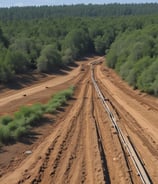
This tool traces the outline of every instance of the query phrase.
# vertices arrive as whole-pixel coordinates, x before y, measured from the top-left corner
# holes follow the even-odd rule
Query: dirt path
[[[77,77],[80,71],[80,70],[79,66],[72,71],[72,72],[67,75],[64,76],[54,77],[53,78],[48,80],[41,83],[36,84],[29,87],[27,87],[23,89],[15,91],[12,90],[8,96],[8,91],[5,96],[4,93],[2,97],[0,95],[0,108],[1,108],[5,105],[9,103],[16,103],[16,101],[18,101],[24,98],[24,95],[29,96],[31,96],[35,94],[40,92],[41,91],[45,91],[46,94],[48,90],[47,89],[52,87],[57,86],[66,82],[72,79],[73,78]]]
[[[120,125],[126,134],[130,136],[140,154],[149,173],[153,181],[154,182],[158,181],[158,133],[157,135],[158,129],[158,118],[157,114],[158,110],[157,108],[158,106],[157,99],[147,96],[145,97],[136,91],[131,90],[126,84],[121,81],[122,85],[119,85],[119,78],[115,75],[113,71],[108,69],[109,68],[104,67],[104,70],[100,69],[103,67],[98,65],[96,73],[100,85],[103,90],[105,95],[109,98],[113,105],[116,109],[117,114]]]
[[[93,61],[98,57],[94,57],[92,58],[86,58],[86,60],[80,61],[78,63],[78,67],[72,69],[72,71],[67,71],[66,74],[62,75],[50,76],[46,77],[46,79],[39,81],[32,85],[26,86],[24,88],[15,90],[7,90],[4,92],[0,93],[0,115],[6,114],[7,113],[11,113],[18,110],[19,107],[23,105],[30,105],[34,103],[40,102],[44,103],[49,100],[52,95],[53,94],[58,91],[65,89],[71,85],[75,85],[80,79],[82,76],[83,72],[81,72],[81,67],[83,66],[86,71],[86,67],[85,63],[89,63],[89,61]]]
[[[99,152],[97,146],[97,139],[94,124],[92,124],[89,118],[91,111],[88,107],[90,106],[92,95],[91,86],[89,83],[89,77],[85,77],[84,81],[81,82],[80,86],[82,87],[79,94],[77,99],[74,105],[73,111],[70,111],[67,117],[54,131],[42,144],[40,144],[30,158],[24,160],[16,171],[8,174],[8,176],[5,175],[0,182],[5,183],[45,183],[85,183],[96,183],[96,181],[100,181],[100,183],[104,183],[104,179],[102,171],[101,161]],[[87,75],[91,74],[89,71]],[[74,170],[76,171],[74,176]]]
[[[26,103],[22,95],[26,91],[31,101],[33,96],[38,94],[39,101],[42,96],[45,86],[49,86],[48,90],[52,91],[67,86],[71,83],[76,85],[74,101],[67,111],[63,112],[63,117],[56,120],[55,125],[50,133],[38,144],[34,148],[32,153],[19,163],[15,169],[10,168],[7,172],[0,177],[0,184],[6,184],[10,183],[15,184],[29,183],[34,184],[42,183],[61,184],[78,184],[82,183],[89,184],[119,184],[117,183],[126,184],[141,184],[140,179],[135,170],[127,154],[121,146],[117,135],[109,120],[109,119],[96,93],[91,80],[90,62],[104,59],[99,57],[88,60],[85,64],[85,71],[81,72],[79,67],[66,76],[62,76],[57,79],[53,79],[45,83],[42,83],[19,92],[20,93],[8,96],[2,101],[1,107],[8,105],[8,100],[15,101],[14,97],[22,100],[22,103]],[[140,95],[136,92],[131,91],[127,86],[125,90],[121,88],[125,84],[116,84],[118,79],[112,71],[102,65],[96,65],[95,68],[96,79],[102,91],[109,100],[110,107],[116,116],[119,124],[124,133],[128,134],[138,150],[153,181],[156,184],[158,173],[158,137],[156,133],[158,128],[156,114],[158,111],[156,108],[156,102],[152,103],[152,98]],[[27,103],[31,103],[28,99]]]

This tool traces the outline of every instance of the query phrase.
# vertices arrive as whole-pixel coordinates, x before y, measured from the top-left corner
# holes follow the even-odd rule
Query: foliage
[[[73,94],[74,89],[75,88],[71,87],[69,89],[62,91],[54,95],[50,101],[49,101],[47,105],[46,103],[45,110],[46,112],[53,113],[61,106],[65,104],[68,99],[70,99]]]
[[[12,71],[14,71],[16,73],[23,73],[27,71],[29,64],[29,63],[25,55],[22,53],[18,51],[12,51],[8,50],[7,55],[6,53],[5,61],[8,67],[8,65],[10,65],[12,69]]]
[[[143,70],[139,78],[138,79],[138,87],[143,91],[153,94],[157,95],[157,85],[158,85],[157,83],[158,79],[157,81],[158,71],[158,59],[154,61],[144,70]]]
[[[9,80],[14,82],[17,74],[21,74],[36,70],[40,72],[55,72],[79,59],[88,55],[92,55],[96,54],[101,55],[107,54],[107,65],[112,68],[113,68],[127,81],[136,88],[141,88],[142,90],[149,91],[140,85],[144,80],[139,80],[139,86],[138,83],[138,79],[143,71],[158,57],[158,38],[157,33],[158,15],[156,15],[158,4],[154,3],[152,4],[128,4],[90,5],[61,6],[49,7],[45,6],[39,7],[24,7],[2,8],[0,12],[0,83],[7,83]],[[156,86],[155,78],[151,85],[152,86]],[[152,93],[156,93],[152,90],[148,90]],[[136,64],[141,61],[139,66]]]
[[[121,4],[113,3],[115,4],[94,5],[90,4],[86,5],[81,4],[77,5],[61,6],[50,6],[30,7],[20,7],[4,8],[0,8],[0,20],[6,21],[7,20],[13,21],[14,20],[19,20],[28,19],[26,20],[43,18],[64,17],[92,17],[96,17],[101,16],[99,17],[119,16],[136,15],[157,14],[158,7],[158,3],[138,4]],[[139,26],[139,21],[137,23]]]
[[[63,51],[62,60],[63,64],[66,65],[70,64],[74,62],[73,56],[73,52],[72,52],[71,48],[68,48]]]
[[[37,67],[40,72],[49,72],[61,66],[61,58],[60,54],[56,48],[54,48],[54,45],[48,45],[46,46],[45,46],[41,53],[41,56],[38,58],[37,63]]]
[[[6,144],[12,141],[14,141],[18,140],[23,136],[29,133],[30,129],[34,126],[35,126],[39,125],[39,121],[45,113],[53,113],[60,107],[65,104],[68,99],[70,99],[73,94],[75,88],[71,87],[54,95],[48,103],[44,105],[40,104],[35,104],[31,106],[25,106],[21,107],[19,111],[14,113],[14,116],[12,117],[8,116],[4,116],[0,118],[0,142]]]
[[[85,55],[90,51],[91,45],[90,38],[88,32],[83,28],[76,28],[78,29],[74,29],[68,33],[63,43],[63,50],[65,50],[69,48],[69,50],[72,52],[68,52],[72,54],[71,58],[76,59],[80,58]]]
[[[16,52],[18,51],[19,53],[23,54],[29,63],[30,68],[31,67],[35,67],[37,63],[36,62],[36,61],[40,54],[41,46],[38,40],[34,40],[34,38],[20,37],[22,38],[14,38],[16,39],[12,42],[11,43],[9,47],[11,51]]]
[[[158,30],[157,25],[149,25],[151,26],[147,26],[143,29],[130,32],[128,31],[124,33],[119,37],[116,40],[111,46],[111,48],[107,56],[107,62],[108,66],[117,70],[117,71],[122,77],[124,79],[131,85],[135,88],[138,88],[143,91],[146,92],[157,95],[157,89],[158,59],[157,45],[158,35]]]
[[[7,50],[3,48],[2,47],[0,58],[0,82],[4,83],[8,82],[8,81],[13,79],[14,77],[15,71],[14,71],[12,66],[10,62],[8,62],[6,57],[7,53]]]

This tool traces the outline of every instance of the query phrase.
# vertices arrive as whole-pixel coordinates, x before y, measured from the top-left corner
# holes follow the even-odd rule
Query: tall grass
[[[0,125],[0,142],[2,143],[6,143],[10,142],[12,137],[11,138],[11,133],[8,126],[2,125]]]
[[[54,113],[57,109],[67,103],[65,102],[72,97],[74,89],[74,87],[71,87],[66,90],[60,92],[52,96],[51,100],[46,104],[45,108],[45,112],[50,113]]]
[[[4,125],[8,125],[10,121],[11,123],[12,119],[10,116],[3,116],[0,120],[0,126],[1,124]]]
[[[47,104],[44,105],[39,103],[31,106],[25,106],[21,107],[19,111],[14,113],[13,117],[8,116],[4,116],[0,118],[0,142],[5,144],[11,142],[11,141],[15,141],[19,139],[23,136],[29,133],[30,129],[34,126],[38,125],[39,121],[45,113],[55,113],[57,109],[65,104],[66,104],[67,100],[71,98],[73,94],[74,90],[74,87],[71,87],[54,95],[52,97]]]

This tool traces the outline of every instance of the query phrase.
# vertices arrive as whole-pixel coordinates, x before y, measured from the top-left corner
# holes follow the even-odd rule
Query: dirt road
[[[67,76],[60,76],[52,79],[45,83],[38,84],[20,91],[16,94],[1,94],[4,98],[0,100],[1,113],[3,114],[7,108],[10,113],[19,107],[19,105],[32,103],[36,101],[38,96],[38,101],[46,101],[49,95],[59,89],[63,89],[71,84],[76,86],[74,98],[70,106],[66,108],[56,120],[51,131],[41,140],[32,147],[32,153],[13,166],[11,164],[9,169],[3,165],[3,171],[0,177],[0,183],[4,184],[13,183],[11,184],[22,183],[65,184],[63,183],[78,184],[82,183],[91,184],[111,183],[114,184],[140,184],[141,180],[127,155],[120,144],[118,137],[105,111],[102,107],[101,102],[97,95],[91,80],[91,73],[90,62],[97,60],[105,60],[99,57],[97,58],[91,58],[84,62],[84,66],[85,70],[81,72],[81,68],[79,67],[70,72]],[[129,136],[134,144],[144,162],[146,168],[154,184],[158,181],[158,137],[157,133],[158,125],[158,116],[156,116],[158,109],[158,104],[157,99],[140,94],[138,91],[134,91],[129,87],[111,70],[100,64],[95,66],[95,74],[97,82],[105,96],[108,98],[108,102],[123,132]],[[16,107],[9,107],[10,102],[16,102],[20,101]],[[1,162],[5,153],[3,151],[0,155]],[[26,98],[22,97],[24,93],[30,94]],[[21,153],[17,150],[16,154],[20,156]],[[46,90],[45,86],[50,86]],[[47,93],[47,97],[43,94]],[[2,169],[0,164],[0,170]]]

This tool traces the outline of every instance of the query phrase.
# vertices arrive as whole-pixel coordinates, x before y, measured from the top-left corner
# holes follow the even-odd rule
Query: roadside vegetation
[[[156,25],[149,25],[151,26],[147,26],[143,29],[136,30],[131,32],[127,31],[123,34],[119,36],[111,46],[111,48],[108,54],[107,55],[107,62],[108,66],[115,69],[121,76],[126,81],[135,88],[138,88],[143,91],[151,94],[158,95],[158,26]]]
[[[38,103],[31,106],[25,106],[21,107],[19,111],[14,113],[14,115],[12,116],[4,116],[0,118],[0,143],[7,144],[18,140],[22,137],[26,135],[31,131],[32,127],[41,125],[40,124],[40,120],[43,116],[44,114],[49,113],[56,113],[57,110],[61,107],[66,104],[67,100],[69,100],[72,96],[74,91],[74,87],[71,87],[54,95],[52,97],[48,103],[43,105],[43,104]]]

